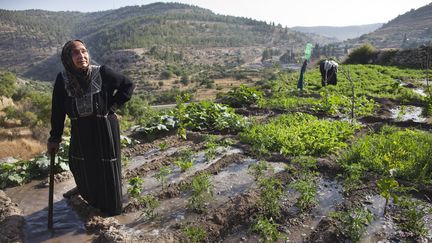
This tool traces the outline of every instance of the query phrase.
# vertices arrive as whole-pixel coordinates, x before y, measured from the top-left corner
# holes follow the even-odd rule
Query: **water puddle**
[[[310,235],[322,218],[326,217],[331,211],[334,211],[334,207],[343,201],[342,186],[336,181],[320,178],[318,182],[317,198],[318,204],[307,216],[305,220],[295,218],[294,221],[298,221],[299,224],[283,226],[283,225],[279,226],[286,229],[289,233],[287,242],[304,242],[308,235]],[[224,242],[260,242],[258,235],[251,233],[249,229],[245,227],[241,227],[224,239]],[[289,188],[287,196],[291,198],[293,197],[297,198],[298,194]],[[299,213],[297,208],[293,206],[290,210],[296,215]],[[280,169],[282,164],[275,166]],[[276,165],[272,163],[273,166]]]
[[[177,197],[160,201],[160,205],[155,211],[158,216],[154,219],[150,220],[143,218],[141,212],[137,212],[121,215],[115,217],[118,221],[130,230],[138,231],[142,233],[155,235],[160,234],[168,230],[172,226],[181,222],[194,220],[201,215],[188,210],[188,200],[190,196],[189,192],[183,192]],[[237,195],[246,191],[253,187],[255,182],[252,176],[248,174],[248,166],[257,161],[253,159],[246,159],[241,161],[233,162],[217,174],[212,176],[211,180],[214,187],[214,198],[208,206],[209,210],[219,207],[228,201],[230,197]],[[206,162],[204,155],[199,153],[194,157],[195,161],[195,166],[186,172],[180,173],[179,169],[175,169],[168,177],[169,183],[178,182],[187,177],[185,174],[192,175],[197,171],[202,170],[217,162],[222,156],[220,156],[210,162]],[[153,178],[151,174],[144,176],[144,190],[143,194],[147,194],[161,189],[161,184]],[[222,155],[232,154],[242,152],[238,149],[229,149]]]
[[[422,81],[421,79],[421,83],[425,86],[427,87],[428,85],[432,85],[432,80],[423,79]]]
[[[401,80],[394,80],[399,83],[400,83],[400,87],[401,86],[409,88],[415,93],[422,97],[426,97],[427,95],[426,91],[428,83],[426,79],[425,79],[420,82],[420,86],[425,86],[423,87],[414,87],[417,86],[409,83],[402,82]],[[429,80],[429,85],[431,84]]]
[[[339,204],[343,201],[343,196],[342,194],[343,188],[341,184],[334,180],[330,180],[322,178],[319,178],[316,198],[317,200],[317,204],[312,210],[309,214],[310,216],[299,225],[294,226],[289,228],[290,235],[289,233],[288,239],[292,242],[303,242],[313,231],[317,226],[320,221],[327,216],[330,212],[335,211],[335,206]],[[293,211],[295,211],[299,214],[298,209],[293,207]],[[298,193],[294,192],[294,195],[297,194],[296,197],[298,197]],[[291,191],[290,194],[293,194]]]
[[[367,226],[366,231],[362,236],[363,242],[378,242],[382,240],[386,240],[388,236],[395,232],[396,226],[394,222],[390,218],[383,216],[384,212],[385,200],[382,196],[378,195],[373,195],[371,196],[367,196],[365,202],[367,210],[368,208],[372,212],[374,219],[372,223]]]
[[[154,160],[160,159],[164,157],[169,156],[182,149],[181,147],[175,147],[162,151],[159,149],[152,149],[146,152],[142,155],[137,156],[133,157],[129,163],[124,167],[125,171],[131,171],[141,167],[141,166]]]
[[[398,106],[395,108],[390,109],[391,114],[392,112],[391,118],[396,120],[399,121],[407,121],[422,122],[426,122],[427,118],[422,117],[422,113],[423,109],[422,107],[410,106]]]
[[[5,190],[6,194],[10,197],[13,202],[17,203],[23,212],[25,223],[23,232],[25,241],[30,242],[89,242],[96,236],[87,234],[85,228],[84,223],[74,211],[70,208],[62,194],[76,186],[72,178],[71,179],[54,185],[53,220],[53,230],[48,230],[47,226],[48,204],[48,187],[39,188],[38,186],[42,181],[33,181],[20,187],[9,188]]]
[[[173,184],[178,183],[187,178],[195,174],[196,172],[204,170],[210,166],[215,163],[224,155],[229,155],[243,152],[239,149],[235,148],[232,148],[225,151],[220,150],[221,154],[215,158],[209,161],[205,157],[205,152],[200,152],[193,156],[192,158],[194,165],[183,173],[178,166],[173,164],[169,166],[171,173],[165,177],[167,184]],[[156,170],[153,170],[146,174],[145,176],[141,177],[144,181],[143,190],[143,194],[150,194],[162,190],[162,183],[156,179],[156,175],[160,172]],[[128,169],[135,168],[135,169],[150,161],[147,157],[142,156],[138,156],[133,158],[131,164]],[[170,151],[166,151],[165,156],[167,153],[172,154],[181,149],[177,148]],[[127,183],[124,183],[123,187],[123,191],[127,191]],[[152,162],[155,158],[151,158]]]
[[[423,97],[426,97],[427,96],[426,91],[422,88],[417,88],[413,89],[413,91]]]

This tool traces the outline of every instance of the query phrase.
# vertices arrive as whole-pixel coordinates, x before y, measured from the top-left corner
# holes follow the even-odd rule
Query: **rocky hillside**
[[[106,61],[106,57],[117,58],[111,54],[123,50],[149,50],[153,47],[168,47],[171,53],[182,53],[187,48],[195,50],[200,58],[204,55],[212,55],[211,48],[229,48],[229,53],[234,48],[258,48],[258,53],[267,47],[278,48],[284,51],[288,49],[302,51],[307,42],[319,43],[323,44],[328,43],[328,39],[314,35],[303,34],[281,26],[245,18],[234,17],[215,14],[209,10],[193,6],[176,3],[156,3],[147,5],[126,7],[115,10],[89,13],[69,12],[54,12],[38,10],[16,11],[0,10],[0,69],[7,69],[25,77],[43,80],[53,80],[56,74],[61,68],[58,58],[59,50],[64,42],[72,38],[81,38],[90,46],[92,55],[95,61],[103,61],[120,62],[115,59]],[[138,51],[134,58],[145,59]],[[238,59],[250,58],[237,55]],[[125,64],[131,60],[123,60]],[[255,59],[260,56],[254,56],[251,60]]]
[[[367,42],[380,49],[387,48],[414,48],[432,42],[432,3],[415,10],[414,9],[399,16],[385,24],[380,28],[373,32],[362,36],[356,39],[347,41],[346,44],[349,46],[355,46]]]

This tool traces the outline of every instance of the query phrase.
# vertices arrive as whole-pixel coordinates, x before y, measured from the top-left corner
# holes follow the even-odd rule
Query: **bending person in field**
[[[122,212],[121,158],[120,147],[120,135],[119,124],[115,113],[117,108],[129,100],[133,92],[134,84],[126,77],[105,66],[90,65],[90,56],[86,45],[80,40],[67,41],[62,50],[61,59],[64,70],[58,74],[54,86],[52,99],[51,130],[47,145],[48,153],[53,154],[57,153],[62,136],[64,127],[65,116],[68,115],[71,121],[71,133],[69,153],[69,165],[77,186],[77,192],[92,206],[99,209],[108,215],[116,215]]]
[[[338,84],[337,83],[337,79],[338,63],[332,60],[322,60],[320,63],[320,71],[322,79],[322,86],[325,86],[329,84],[334,85]]]

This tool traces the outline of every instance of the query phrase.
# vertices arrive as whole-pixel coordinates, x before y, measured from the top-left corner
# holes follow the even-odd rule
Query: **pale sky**
[[[307,0],[303,1],[283,0],[175,0],[175,2],[179,2],[197,6],[211,10],[215,13],[220,14],[251,18],[268,22],[274,22],[283,26],[291,27],[296,26],[336,26],[359,25],[377,23],[386,23],[392,19],[409,11],[426,5],[432,2],[432,0]],[[53,11],[70,11],[91,12],[115,9],[126,6],[143,5],[156,2],[174,2],[165,0],[160,1],[146,0],[0,0],[0,9],[16,10],[37,9],[41,9]]]

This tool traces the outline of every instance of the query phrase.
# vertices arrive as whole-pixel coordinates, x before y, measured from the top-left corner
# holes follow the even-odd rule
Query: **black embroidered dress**
[[[69,166],[75,180],[79,192],[84,199],[91,205],[110,215],[120,214],[122,209],[121,165],[120,150],[120,136],[118,120],[114,113],[115,109],[130,99],[134,86],[129,79],[104,66],[91,66],[92,70],[90,84],[81,97],[74,97],[67,89],[68,78],[64,72],[58,74],[54,87],[52,105],[51,129],[49,141],[54,142],[60,142],[64,127],[65,114],[71,119],[71,133],[69,153]]]

